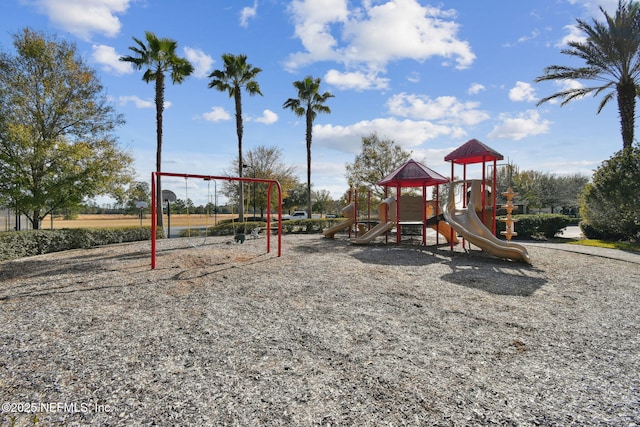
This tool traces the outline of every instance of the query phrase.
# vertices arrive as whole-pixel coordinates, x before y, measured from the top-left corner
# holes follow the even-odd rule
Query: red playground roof
[[[471,139],[445,157],[445,161],[452,161],[457,164],[468,164],[499,160],[503,160],[503,156],[499,153],[484,144],[476,139]]]
[[[376,184],[387,187],[391,186],[410,187],[430,186],[449,182],[449,179],[441,175],[427,167],[413,160],[410,160],[401,166],[378,183]]]

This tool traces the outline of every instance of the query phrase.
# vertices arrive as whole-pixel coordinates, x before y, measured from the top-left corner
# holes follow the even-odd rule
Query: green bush
[[[282,231],[286,234],[302,234],[306,233],[310,234],[321,233],[325,229],[345,220],[344,218],[327,218],[317,219],[288,220],[282,221]],[[254,228],[260,228],[263,234],[267,226],[266,222],[261,222],[257,221],[251,222],[238,222],[224,221],[215,226],[207,228],[206,232],[208,236],[224,236],[238,234],[250,234]],[[180,237],[186,237],[190,235],[192,237],[204,236],[204,231],[200,228],[192,228],[188,230],[186,228],[179,233]],[[276,233],[277,221],[273,221],[271,225],[273,232]]]
[[[564,228],[571,224],[571,218],[565,215],[555,214],[530,214],[528,215],[513,215],[513,218],[517,220],[514,227],[518,235],[513,237],[513,239],[529,239],[552,238]],[[505,217],[499,217],[497,221],[497,231],[500,236],[500,232],[506,230],[506,224],[499,220]]]
[[[293,234],[312,234],[321,233],[325,229],[344,221],[344,218],[315,218],[311,219],[289,220],[283,222],[283,232]]]
[[[586,186],[581,198],[580,212],[583,218],[583,231],[588,238],[598,238],[606,240],[640,240],[640,147],[635,146],[618,152],[598,168],[594,174],[592,183]]]
[[[222,221],[218,225],[210,227],[203,231],[201,227],[185,229],[181,230],[179,234],[180,237],[203,237],[205,234],[205,230],[207,236],[224,236],[238,234],[249,234],[256,228],[263,230],[266,228],[266,222],[255,221],[251,222],[241,222]]]
[[[612,232],[610,228],[606,227],[597,227],[583,220],[579,225],[583,235],[588,239],[592,239],[610,241],[616,241],[625,240],[625,236],[621,233]]]
[[[13,231],[0,233],[0,261],[16,258],[74,249],[89,248],[102,245],[138,241],[149,240],[151,235],[151,227],[117,227],[119,228],[79,229],[45,230]],[[158,230],[158,236],[162,238],[162,230]]]

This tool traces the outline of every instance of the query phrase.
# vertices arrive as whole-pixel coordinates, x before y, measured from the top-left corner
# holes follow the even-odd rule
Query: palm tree
[[[599,114],[607,103],[616,97],[619,111],[623,148],[631,147],[634,137],[636,97],[640,89],[638,78],[640,71],[640,25],[639,2],[619,0],[616,14],[612,17],[600,6],[606,22],[600,22],[594,19],[592,25],[577,18],[577,27],[586,34],[587,38],[585,42],[573,41],[568,43],[569,48],[563,49],[561,53],[582,59],[587,64],[581,67],[559,66],[555,65],[545,68],[544,75],[536,78],[535,82],[554,80],[588,80],[598,82],[595,86],[568,89],[556,93],[540,100],[537,105],[560,98],[562,107],[573,100],[581,98],[591,93],[596,96],[607,90],[600,103],[597,112]]]
[[[313,123],[318,113],[331,113],[330,108],[323,104],[330,98],[335,96],[328,92],[320,93],[321,78],[313,79],[310,75],[301,80],[293,83],[298,93],[298,98],[288,98],[283,105],[283,109],[290,109],[299,117],[305,116],[306,120],[306,139],[307,161],[307,210],[308,218],[312,218],[311,181],[311,157],[312,129]]]
[[[170,72],[172,83],[179,84],[195,70],[192,65],[187,59],[176,56],[177,42],[167,38],[158,38],[153,32],[145,31],[146,44],[133,36],[137,46],[128,47],[136,55],[119,57],[120,61],[131,62],[136,70],[146,69],[142,78],[146,83],[155,82],[156,131],[157,137],[156,171],[161,172],[162,137],[165,81],[165,73]],[[157,179],[157,225],[162,227],[163,223],[162,206],[162,192],[160,175]]]
[[[222,54],[224,66],[223,70],[214,70],[208,77],[212,79],[207,86],[210,88],[214,88],[222,92],[227,92],[229,96],[234,98],[235,104],[236,128],[238,143],[238,176],[242,178],[244,166],[242,152],[243,127],[242,110],[242,87],[251,96],[258,94],[262,96],[262,92],[255,78],[263,70],[247,63],[247,55],[242,55]],[[244,196],[243,183],[239,181],[239,220],[244,221]]]

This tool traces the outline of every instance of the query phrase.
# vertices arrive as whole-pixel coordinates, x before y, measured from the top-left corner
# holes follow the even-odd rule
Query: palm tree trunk
[[[242,116],[241,93],[240,88],[236,88],[234,95],[236,114],[236,127],[238,142],[238,173],[239,177],[243,177],[243,168],[244,166],[242,152],[243,127]],[[244,221],[244,182],[239,181],[239,221]]]
[[[622,137],[623,141],[623,150],[632,147],[634,136],[636,92],[636,88],[634,84],[623,83],[625,84],[619,84],[617,88],[617,96],[620,119]]]
[[[312,218],[312,212],[311,189],[311,155],[312,133],[313,120],[312,117],[312,111],[310,108],[307,110],[306,121],[306,139],[307,161],[307,214],[309,219]]]
[[[156,76],[156,83],[155,87],[156,91],[155,101],[156,107],[157,140],[156,163],[156,171],[159,172],[161,171],[163,126],[164,82],[164,74],[160,71]],[[157,178],[156,189],[156,213],[157,221],[156,225],[162,229],[163,225],[163,206],[161,182],[161,178],[158,174]]]

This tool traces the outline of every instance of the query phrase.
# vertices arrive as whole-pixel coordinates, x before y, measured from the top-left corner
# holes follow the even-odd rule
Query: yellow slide
[[[333,238],[337,232],[350,227],[355,223],[355,203],[351,203],[341,210],[343,216],[347,218],[347,220],[331,227],[323,231],[323,235],[328,238]]]
[[[380,223],[361,236],[351,240],[352,243],[357,244],[366,244],[371,242],[388,231],[395,226],[396,210],[396,200],[392,197],[388,197],[379,204],[378,211]]]
[[[351,239],[351,242],[355,244],[367,244],[371,242],[378,237],[382,235],[388,231],[396,225],[392,222],[381,222],[371,229],[365,234],[358,238]]]
[[[478,217],[475,210],[475,205],[480,203],[477,199],[481,194],[481,180],[471,180],[471,192],[468,207],[460,210],[455,210],[454,185],[465,181],[452,182],[451,185],[449,199],[444,214],[445,218],[452,228],[458,232],[462,237],[491,255],[501,258],[506,258],[531,264],[531,259],[525,247],[519,244],[501,240],[496,237],[482,222]]]
[[[452,234],[452,228],[444,221],[439,221],[437,225],[430,226],[431,228],[440,234],[446,239],[447,243],[450,243],[451,236],[453,236],[453,243],[458,244],[459,242],[457,237],[457,233],[453,232]]]

